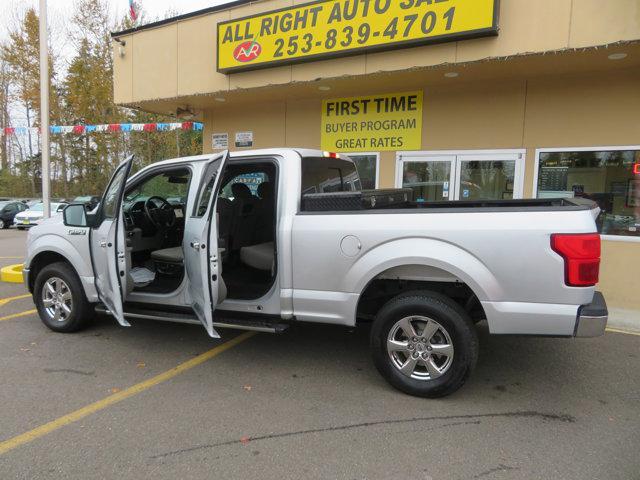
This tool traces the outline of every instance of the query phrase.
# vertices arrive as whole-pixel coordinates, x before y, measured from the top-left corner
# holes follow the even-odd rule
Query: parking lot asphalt
[[[91,327],[77,334],[55,334],[44,327],[34,313],[1,320],[34,309],[30,297],[1,301],[26,293],[20,284],[0,284],[0,476],[1,479],[90,478],[193,478],[486,479],[640,479],[640,336],[611,333],[597,339],[563,339],[490,336],[484,324],[479,326],[481,347],[478,366],[468,383],[455,395],[435,401],[407,396],[390,388],[375,370],[368,356],[366,327],[352,330],[321,326],[297,327],[283,334],[239,337],[237,332],[223,331],[221,340],[212,340],[197,326],[136,321],[131,328],[121,328],[109,317],[97,317]],[[24,252],[26,232],[0,230],[0,266],[19,262]],[[215,349],[233,339],[238,342],[221,352]]]

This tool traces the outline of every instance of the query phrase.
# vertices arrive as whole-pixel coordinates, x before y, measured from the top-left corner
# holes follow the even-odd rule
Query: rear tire
[[[26,228],[22,227],[17,227],[18,230],[23,230]]]
[[[0,219],[0,229],[5,229],[9,228],[9,223],[7,221]]]
[[[35,280],[33,296],[40,318],[47,327],[56,332],[69,333],[78,331],[87,326],[91,317],[91,305],[86,298],[85,294],[77,274],[70,265],[64,262],[56,262],[45,267],[39,272]]]
[[[470,375],[477,361],[478,353],[478,337],[472,321],[463,309],[451,299],[438,293],[426,291],[417,291],[400,294],[385,304],[377,314],[371,330],[370,345],[374,363],[379,372],[392,386],[405,393],[419,397],[436,398],[448,395],[459,389]]]

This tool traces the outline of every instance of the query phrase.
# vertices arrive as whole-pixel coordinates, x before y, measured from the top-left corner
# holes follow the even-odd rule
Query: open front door
[[[188,280],[188,287],[192,302],[192,308],[211,337],[216,338],[221,338],[213,327],[213,312],[218,302],[220,285],[223,285],[219,267],[220,263],[218,251],[218,230],[216,212],[215,213],[217,192],[221,174],[229,156],[228,150],[212,158],[206,166],[199,185],[195,202],[191,212],[187,212],[183,245],[185,270]]]
[[[96,287],[100,299],[110,312],[122,326],[130,326],[123,316],[123,292],[126,292],[126,244],[122,208],[125,184],[131,169],[134,156],[130,156],[116,169],[102,199],[97,216],[99,224],[91,229],[90,238],[91,253]]]

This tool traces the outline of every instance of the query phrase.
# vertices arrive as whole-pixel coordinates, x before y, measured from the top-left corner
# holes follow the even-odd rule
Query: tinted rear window
[[[335,192],[354,191],[361,189],[358,173],[355,165],[352,161],[346,160],[322,157],[306,157],[302,159],[302,194]]]

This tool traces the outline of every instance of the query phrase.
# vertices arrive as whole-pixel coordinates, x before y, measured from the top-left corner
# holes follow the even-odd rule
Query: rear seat
[[[255,269],[273,272],[274,266],[274,242],[268,242],[264,243],[240,248],[240,259],[242,263]]]

